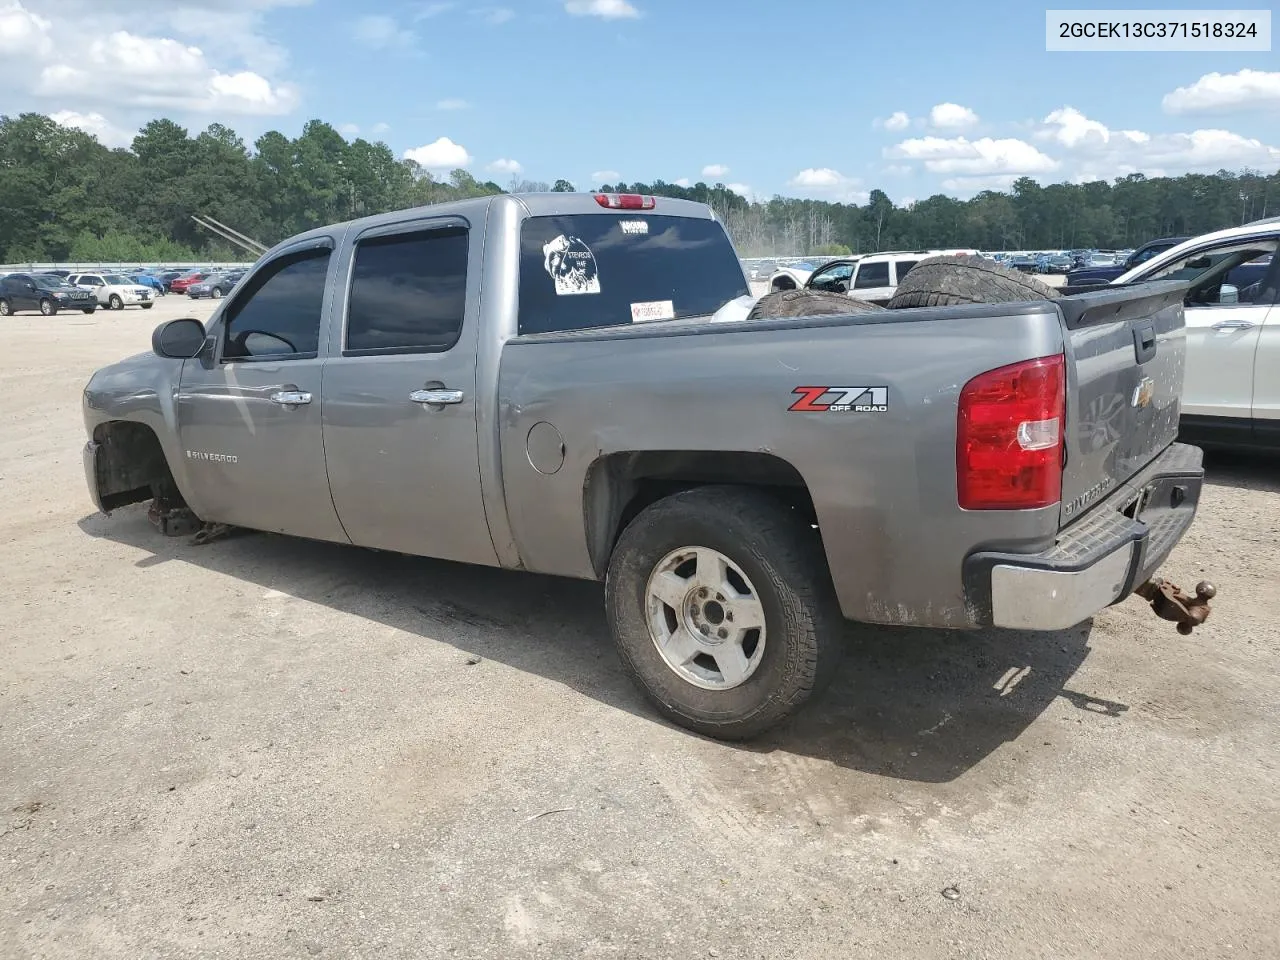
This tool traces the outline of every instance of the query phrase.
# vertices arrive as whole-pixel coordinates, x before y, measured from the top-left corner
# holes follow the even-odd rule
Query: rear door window
[[[468,232],[462,226],[366,239],[357,243],[348,311],[346,355],[368,354],[445,352],[459,340],[466,303]]]
[[[889,280],[889,262],[876,262],[874,263],[863,263],[859,265],[854,285],[855,289],[862,289],[886,287],[890,285]]]
[[[729,301],[749,293],[741,265],[720,223],[707,219],[636,214],[598,214],[528,218],[521,229],[519,333],[534,334],[712,315]]]

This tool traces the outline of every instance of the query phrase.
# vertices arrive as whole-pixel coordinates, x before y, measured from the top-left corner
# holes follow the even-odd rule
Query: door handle
[[[1218,331],[1241,330],[1249,329],[1255,326],[1253,322],[1246,320],[1235,319],[1221,321],[1212,325],[1211,329]]]
[[[291,406],[309,404],[312,400],[312,396],[310,392],[292,390],[294,391],[279,391],[271,394],[269,398],[271,402],[282,405]]]
[[[413,402],[426,405],[449,405],[462,403],[465,394],[460,390],[436,389],[429,389],[415,390],[409,395],[409,399]]]

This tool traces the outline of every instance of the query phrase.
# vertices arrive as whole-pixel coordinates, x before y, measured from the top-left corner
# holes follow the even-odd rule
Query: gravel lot
[[[958,633],[851,627],[846,664],[828,697],[791,727],[749,747],[716,744],[658,722],[623,677],[607,639],[599,587],[250,533],[202,548],[153,533],[140,507],[95,516],[83,487],[80,390],[94,367],[145,349],[157,321],[209,310],[172,296],[150,311],[8,318],[0,328],[0,624],[0,955],[7,957],[324,957],[1199,958],[1280,956],[1280,804],[1277,799],[1280,484],[1274,462],[1216,460],[1198,523],[1166,569],[1186,586],[1209,574],[1221,588],[1214,619],[1188,640],[1133,599],[1064,634]]]

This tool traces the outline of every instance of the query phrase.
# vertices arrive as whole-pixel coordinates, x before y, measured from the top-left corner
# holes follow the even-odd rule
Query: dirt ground
[[[713,743],[659,722],[623,676],[607,638],[597,585],[464,567],[253,533],[200,548],[153,533],[141,507],[96,516],[82,480],[80,391],[94,367],[145,349],[158,320],[209,311],[172,297],[151,311],[5,319],[0,345],[0,957],[659,958],[1274,958],[1280,955],[1280,659],[1280,474],[1272,461],[1214,460],[1198,523],[1166,569],[1184,585],[1211,575],[1221,590],[1213,620],[1187,640],[1133,599],[1073,631],[1047,635],[851,627],[845,665],[829,695],[792,726],[748,747]]]

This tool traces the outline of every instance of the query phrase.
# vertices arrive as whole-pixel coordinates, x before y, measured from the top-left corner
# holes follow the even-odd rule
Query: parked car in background
[[[1091,259],[1088,264],[1069,271],[1066,276],[1066,287],[1108,283],[1164,252],[1188,240],[1188,237],[1171,237],[1151,241],[1134,251],[1122,263],[1116,263],[1112,260],[1096,265]]]
[[[1071,270],[1074,264],[1073,258],[1069,255],[1064,253],[1057,254],[1043,254],[1037,258],[1037,272],[1044,274],[1064,274]]]
[[[170,270],[164,270],[159,273],[158,277],[167,292],[171,292],[171,286],[172,282],[186,275],[190,271]]]
[[[1113,281],[1118,285],[1157,279],[1177,279],[1192,282],[1185,301],[1187,349],[1180,432],[1188,439],[1211,446],[1280,447],[1280,257],[1275,256],[1280,242],[1280,217],[1193,238],[1159,254]]]
[[[14,273],[0,278],[0,316],[10,316],[22,310],[39,311],[42,315],[51,316],[65,309],[78,309],[87,314],[92,314],[96,309],[97,303],[92,294],[68,283],[62,278],[46,274],[30,274]]]
[[[157,296],[161,296],[165,295],[166,291],[165,285],[158,277],[148,273],[136,273],[128,276],[136,283],[148,287],[154,291]]]
[[[188,272],[170,281],[169,286],[170,292],[177,293],[186,293],[188,288],[193,284],[197,283],[204,279],[208,276],[208,272],[195,271],[193,272]]]
[[[153,305],[153,292],[149,287],[135,283],[126,276],[118,274],[102,273],[83,273],[70,276],[68,281],[84,289],[92,291],[99,304],[113,310],[121,310],[128,305],[136,305],[149,310]]]
[[[203,279],[188,286],[186,291],[188,296],[193,299],[208,297],[214,299],[220,299],[232,291],[235,285],[243,276],[244,272],[221,272],[211,274]]]
[[[805,289],[848,294],[857,299],[882,305],[891,299],[899,283],[917,263],[930,257],[976,253],[969,250],[935,250],[931,251],[889,252],[829,261],[811,273],[803,285]]]

